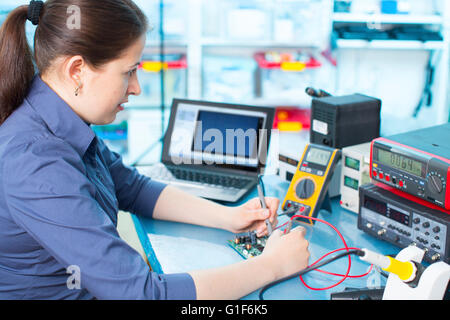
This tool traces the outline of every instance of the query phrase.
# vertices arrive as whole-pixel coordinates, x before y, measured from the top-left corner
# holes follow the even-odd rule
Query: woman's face
[[[119,59],[110,62],[98,69],[85,68],[87,69],[83,76],[83,81],[78,98],[76,111],[82,119],[89,123],[97,125],[109,124],[115,120],[117,113],[123,110],[123,104],[127,102],[129,95],[139,95],[141,91],[136,72],[140,62],[145,44],[145,36],[141,36]]]

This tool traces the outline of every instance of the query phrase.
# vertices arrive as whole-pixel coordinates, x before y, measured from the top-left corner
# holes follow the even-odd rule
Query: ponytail
[[[25,30],[25,25],[27,20],[28,6],[24,5],[17,8],[10,13],[0,29],[0,121],[0,125],[21,105],[26,95],[35,72],[31,51],[27,41]]]

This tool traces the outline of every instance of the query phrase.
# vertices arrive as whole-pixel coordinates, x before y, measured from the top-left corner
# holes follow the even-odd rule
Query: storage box
[[[332,23],[330,18],[332,14],[333,6],[333,1],[323,0],[309,0],[305,1],[273,1],[271,11],[273,15],[273,35],[272,40],[276,42],[285,43],[295,43],[300,45],[297,47],[308,47],[325,48],[329,45]]]
[[[227,14],[227,38],[235,40],[261,40],[268,39],[270,35],[270,28],[269,17],[265,11],[257,7],[239,7],[229,11]]]
[[[164,36],[165,40],[176,41],[181,41],[186,38],[188,27],[188,21],[189,15],[186,14],[188,10],[189,2],[187,1],[171,0],[164,0],[161,4],[159,0],[134,0],[141,10],[143,10],[149,21],[150,27],[147,33],[147,42],[153,45],[159,42],[160,38],[160,7],[162,3],[164,18]]]
[[[241,102],[254,98],[254,76],[256,65],[253,59],[243,57],[211,55],[204,56],[203,67],[203,98],[207,100],[229,102]]]
[[[279,58],[270,59],[268,53],[258,52],[254,56],[258,66],[256,77],[256,96],[269,99],[275,99],[283,101],[292,101],[294,100],[301,101],[305,100],[305,88],[309,86],[315,86],[316,80],[316,69],[321,67],[321,63],[311,55],[307,54],[302,55],[301,61],[296,58],[294,53],[290,59],[288,53],[283,53],[279,54]],[[275,52],[273,55],[276,56]]]

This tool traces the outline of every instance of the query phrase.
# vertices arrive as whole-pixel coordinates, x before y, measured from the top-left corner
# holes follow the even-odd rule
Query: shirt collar
[[[95,134],[88,124],[81,119],[64,100],[57,95],[41,78],[40,75],[35,75],[26,99],[34,110],[38,113],[54,135],[69,143],[82,157],[91,143],[95,139]]]

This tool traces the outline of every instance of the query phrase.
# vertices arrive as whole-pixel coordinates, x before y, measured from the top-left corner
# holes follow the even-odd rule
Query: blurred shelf
[[[361,23],[373,23],[396,24],[442,24],[443,20],[442,16],[438,15],[421,15],[399,14],[364,14],[342,13],[334,13],[332,18],[334,22]]]
[[[311,98],[305,94],[304,96],[300,96],[297,98],[254,98],[243,101],[240,101],[240,103],[257,106],[279,107],[283,106],[284,107],[299,107],[306,108],[310,107]]]
[[[257,47],[280,48],[298,48],[296,47],[305,48],[319,48],[318,46],[310,43],[300,42],[280,42],[268,40],[231,40],[212,38],[205,38],[201,40],[201,45],[206,46],[232,47]]]
[[[181,47],[183,48],[188,46],[187,42],[184,40],[164,40],[163,44],[167,47]],[[156,40],[147,40],[146,43],[146,48],[160,47],[160,41]]]
[[[374,40],[370,41],[364,40],[356,40],[338,39],[337,44],[338,48],[359,49],[392,49],[415,50],[432,50],[443,49],[444,45],[444,41],[428,41],[424,42],[418,41],[396,40]]]
[[[161,108],[161,104],[159,103],[152,103],[144,104],[138,103],[134,104],[130,103],[129,104],[125,106],[125,112],[126,110],[133,111],[137,111],[142,110],[140,111],[151,110],[160,110]],[[164,105],[165,109],[171,108],[172,103],[167,103]]]

